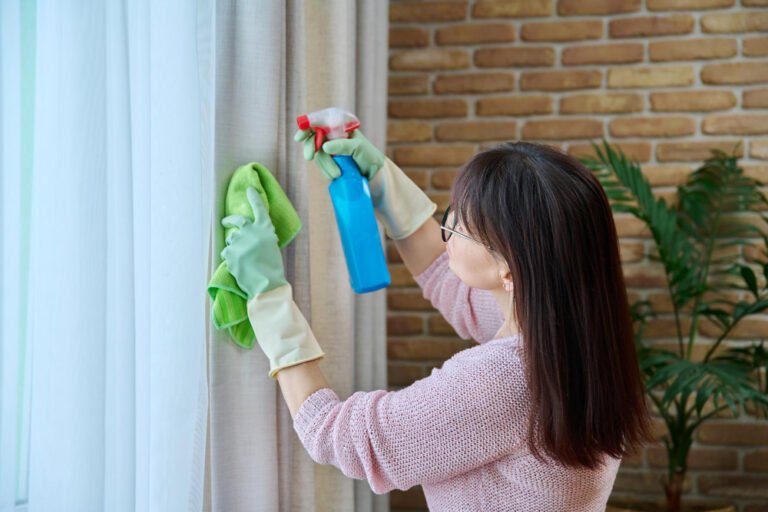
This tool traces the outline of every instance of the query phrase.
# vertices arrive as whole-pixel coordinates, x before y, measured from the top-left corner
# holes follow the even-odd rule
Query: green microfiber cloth
[[[279,247],[283,248],[289,244],[301,230],[302,224],[299,216],[277,180],[267,168],[255,161],[237,168],[229,182],[226,196],[224,217],[231,215],[242,215],[253,220],[252,210],[246,196],[247,187],[254,187],[265,203],[276,232]],[[224,260],[216,270],[208,286],[208,292],[213,302],[212,312],[213,324],[218,329],[227,328],[234,342],[241,347],[250,349],[254,346],[255,336],[247,314],[247,296],[239,287],[234,277],[230,273]],[[238,227],[225,228],[224,236],[225,240]]]

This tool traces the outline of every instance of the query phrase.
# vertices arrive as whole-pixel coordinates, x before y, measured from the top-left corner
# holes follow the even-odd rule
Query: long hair
[[[512,304],[522,338],[522,352],[531,399],[528,445],[535,458],[542,460],[537,442],[550,457],[567,466],[597,468],[604,454],[619,458],[633,452],[636,445],[651,439],[648,411],[634,344],[634,335],[620,258],[616,228],[608,200],[597,178],[576,159],[546,145],[519,142],[502,144],[474,155],[460,170],[451,193],[451,207],[469,234],[491,245],[509,267],[514,286]]]

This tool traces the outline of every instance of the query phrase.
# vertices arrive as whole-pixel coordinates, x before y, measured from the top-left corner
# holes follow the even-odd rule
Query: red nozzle
[[[309,120],[308,115],[302,115],[297,117],[297,124],[299,128],[299,129],[304,130],[309,129],[311,125]]]

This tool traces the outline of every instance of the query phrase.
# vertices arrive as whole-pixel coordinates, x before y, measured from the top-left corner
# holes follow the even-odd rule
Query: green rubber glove
[[[315,151],[313,130],[298,130],[293,139],[304,144],[304,159],[314,161],[329,181],[341,175],[340,170],[330,155],[346,155],[351,156],[364,176],[368,179],[370,192],[376,218],[383,224],[388,237],[396,240],[406,238],[426,222],[436,211],[437,205],[393,162],[379,150],[358,130],[353,130],[351,138],[334,140],[325,142],[320,151]]]
[[[248,187],[246,194],[254,215],[253,221],[242,215],[233,215],[225,217],[221,222],[225,228],[239,227],[226,238],[226,246],[221,253],[221,257],[226,261],[229,270],[249,300],[255,295],[287,284],[284,274],[284,267],[276,233],[263,201],[254,187]]]
[[[323,174],[329,180],[333,180],[342,174],[337,165],[330,155],[322,150],[315,152],[315,131],[310,129],[304,130],[299,129],[294,136],[294,140],[303,144],[303,155],[305,160],[310,161],[314,159],[315,162]]]
[[[304,144],[304,159],[310,160],[314,159],[327,179],[333,179],[341,175],[338,167],[330,155],[347,155],[351,156],[364,176],[370,181],[384,164],[386,156],[368,140],[360,130],[354,130],[350,138],[327,141],[323,144],[321,150],[316,152],[314,142],[314,130],[298,130],[294,137],[295,140]]]
[[[267,210],[267,206],[252,186],[245,191],[253,213],[253,220],[241,215],[232,215],[221,220],[225,228],[238,227],[226,238],[226,246],[221,254],[238,285],[247,296],[248,317],[258,343],[270,362],[269,376],[275,379],[281,369],[320,358],[325,355],[314,336],[305,318],[293,300],[291,285],[285,280],[283,263],[276,233]]]

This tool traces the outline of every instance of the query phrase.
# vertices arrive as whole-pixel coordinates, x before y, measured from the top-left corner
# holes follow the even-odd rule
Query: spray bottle
[[[351,156],[343,155],[331,155],[341,171],[340,176],[332,180],[328,188],[334,208],[335,216],[342,243],[351,286],[357,294],[374,291],[389,286],[391,282],[374,212],[368,181],[362,174]],[[315,133],[315,149],[319,150],[326,139],[331,140],[348,137],[348,134],[360,126],[359,120],[352,114],[340,108],[332,107],[297,117],[298,128],[305,130],[311,128]]]

